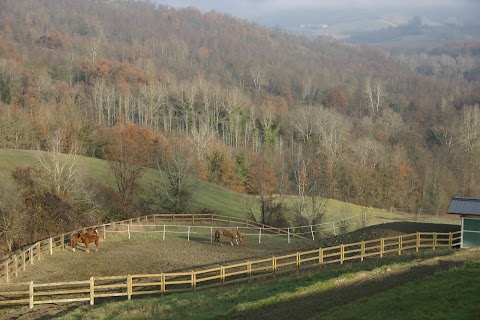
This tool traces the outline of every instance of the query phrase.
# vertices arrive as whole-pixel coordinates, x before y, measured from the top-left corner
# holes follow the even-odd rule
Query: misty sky
[[[285,14],[289,12],[298,16],[305,12],[306,15],[323,11],[345,11],[350,15],[355,14],[355,8],[360,8],[364,10],[378,10],[384,12],[388,10],[394,11],[408,9],[414,14],[423,15],[434,10],[439,11],[450,12],[454,15],[471,14],[478,11],[471,8],[480,9],[479,0],[402,0],[398,1],[386,0],[279,0],[154,0],[158,3],[175,7],[185,7],[190,6],[195,7],[203,11],[208,11],[213,10],[254,21],[267,17],[275,23],[279,23],[281,21],[275,21],[274,14],[281,13]]]

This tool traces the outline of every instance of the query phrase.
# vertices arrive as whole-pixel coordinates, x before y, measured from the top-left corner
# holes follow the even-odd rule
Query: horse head
[[[239,239],[239,243],[243,245],[244,243],[244,236],[241,234],[238,235]]]

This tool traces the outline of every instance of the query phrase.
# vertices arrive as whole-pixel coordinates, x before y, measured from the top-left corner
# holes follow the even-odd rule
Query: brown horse
[[[80,232],[71,234],[70,237],[70,245],[72,249],[73,252],[75,252],[76,247],[77,243],[84,243],[84,241],[82,237],[83,231]],[[97,228],[92,228],[92,229],[86,232],[85,234],[94,235],[98,237],[98,233]]]
[[[238,243],[236,244],[242,244],[243,246],[244,242],[244,238],[243,234],[238,230],[240,229],[235,229],[237,235],[237,239]]]
[[[85,252],[88,253],[89,253],[89,249],[88,245],[91,243],[95,243],[96,247],[95,252],[99,251],[98,250],[99,244],[99,236],[95,234],[81,233],[80,236],[82,240],[85,245]]]
[[[239,242],[239,237],[237,233],[238,230],[236,229],[217,229],[215,232],[215,240],[219,245],[223,245],[221,243],[221,238],[222,236],[229,237],[231,238],[231,242],[230,242],[232,246],[234,245],[233,242],[235,242],[238,246]]]

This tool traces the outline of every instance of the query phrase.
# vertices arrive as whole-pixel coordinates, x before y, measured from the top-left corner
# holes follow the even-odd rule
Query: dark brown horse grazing
[[[94,235],[98,237],[98,233],[97,228],[92,228],[92,229],[86,232],[87,233],[80,232],[71,234],[70,237],[70,245],[72,249],[73,252],[75,252],[76,247],[77,243],[84,243],[84,241],[82,237],[82,234],[85,234]]]
[[[234,245],[233,242],[235,242],[238,246],[239,242],[239,237],[237,233],[237,229],[217,229],[215,232],[215,240],[219,245],[223,245],[221,243],[221,238],[222,236],[229,237],[231,238],[231,242],[230,242],[232,246]]]

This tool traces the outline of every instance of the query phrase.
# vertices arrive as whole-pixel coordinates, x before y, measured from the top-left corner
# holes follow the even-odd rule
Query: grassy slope
[[[190,208],[192,212],[197,212],[205,208],[214,212],[244,218],[244,214],[247,201],[250,197],[233,191],[220,186],[205,182],[200,182],[197,191],[196,197],[194,202]],[[0,177],[8,193],[15,192],[15,185],[11,175],[12,171],[16,168],[29,166],[34,167],[38,166],[38,162],[36,159],[36,151],[22,150],[14,150],[0,149]],[[80,157],[79,164],[83,175],[88,179],[96,179],[115,187],[114,179],[107,162],[94,158]],[[157,170],[148,170],[141,180],[141,184],[147,196],[152,196],[152,189],[156,181],[162,177]]]
[[[246,218],[245,213],[249,207],[256,203],[255,199],[250,196],[233,191],[221,186],[205,182],[199,182],[196,196],[190,208],[190,212],[198,212],[205,208],[212,212],[242,218]],[[365,211],[368,216],[368,225],[376,224],[390,221],[390,218],[397,219],[402,217],[397,214],[391,215],[388,211],[371,208],[363,208],[363,207],[329,199],[326,204],[325,222],[337,221],[343,218],[355,216],[361,216]],[[16,167],[37,166],[36,151],[20,150],[12,150],[0,149],[0,178],[7,191],[7,195],[15,192],[15,185],[11,173]],[[86,178],[99,180],[112,186],[115,185],[112,173],[107,163],[102,160],[91,158],[81,157],[79,163]],[[148,170],[140,182],[146,196],[153,197],[153,189],[156,181],[162,177],[157,170]],[[443,222],[452,223],[452,220],[439,219],[435,218],[433,222]],[[352,219],[352,224],[351,229],[361,227],[358,220],[354,223]],[[296,198],[288,197],[286,202],[290,203]]]

